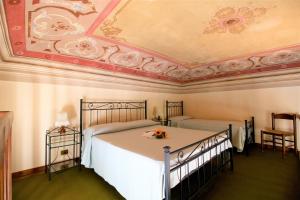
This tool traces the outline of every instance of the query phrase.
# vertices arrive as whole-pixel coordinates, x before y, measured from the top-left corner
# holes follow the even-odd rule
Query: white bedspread
[[[147,127],[139,128],[106,134],[91,136],[91,145],[88,149],[85,145],[85,150],[90,150],[85,152],[82,162],[86,167],[94,168],[95,172],[102,177],[109,183],[115,187],[122,196],[129,200],[156,200],[164,198],[164,185],[163,176],[164,172],[163,153],[163,147],[167,145],[172,147],[171,151],[205,138],[216,133],[215,132],[194,130],[159,126],[149,126]],[[150,139],[143,136],[145,132],[156,128],[164,129],[168,135],[168,139]],[[205,154],[200,160],[200,164],[209,160],[210,154],[213,156],[231,147],[231,142],[225,142],[216,148]],[[170,177],[171,187],[176,186],[179,182],[178,173],[174,172]],[[188,165],[191,170],[197,168],[196,160]],[[184,177],[185,167],[182,167],[182,177]],[[88,156],[89,155],[90,159],[85,160]],[[221,137],[219,140],[223,140]]]
[[[244,122],[236,121],[216,120],[196,119],[185,119],[183,120],[175,121],[171,121],[172,126],[176,126],[177,127],[190,129],[205,130],[214,131],[218,132],[228,128],[229,124],[232,124],[232,145],[237,148],[237,152],[242,152],[244,148],[244,145],[246,137],[245,126]]]

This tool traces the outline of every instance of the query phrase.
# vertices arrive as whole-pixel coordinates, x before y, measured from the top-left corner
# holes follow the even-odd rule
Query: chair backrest
[[[297,115],[292,113],[280,113],[278,114],[272,113],[272,129],[275,130],[275,120],[278,119],[292,120],[293,122],[293,132],[295,137],[296,137],[297,131]]]

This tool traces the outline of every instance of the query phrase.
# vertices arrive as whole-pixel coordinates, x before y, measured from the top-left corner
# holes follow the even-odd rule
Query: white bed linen
[[[215,132],[221,131],[228,128],[229,124],[232,124],[232,145],[237,148],[237,152],[242,152],[244,148],[244,145],[246,137],[245,126],[243,122],[237,121],[216,120],[198,119],[193,119],[175,120],[173,121],[171,117],[171,125],[175,127],[185,128],[190,129],[204,130],[217,131]]]
[[[92,144],[92,137],[95,135],[112,133],[125,130],[137,128],[150,126],[159,124],[159,122],[157,122],[150,120],[135,120],[137,121],[121,122],[116,122],[103,124],[92,126],[84,130],[83,133],[84,138],[82,148],[82,164],[87,167],[91,166],[90,165],[91,159],[91,153],[90,155]]]
[[[97,135],[92,137],[91,143],[90,154],[91,158],[88,166],[84,159],[82,163],[87,167],[94,168],[95,172],[116,188],[122,196],[129,200],[156,200],[164,198],[164,187],[163,176],[164,172],[163,153],[163,149],[161,148],[157,150],[162,152],[160,157],[155,156],[151,158],[151,156],[147,156],[142,153],[135,152],[126,148],[122,148],[113,144],[109,141],[103,139],[104,135]],[[151,126],[152,127],[147,127],[124,131],[119,132],[116,134],[131,134],[130,131],[135,133],[140,132],[141,137],[146,130],[157,128],[167,129],[168,133],[185,131],[192,132],[200,132],[193,130],[181,129],[169,127]],[[213,149],[210,153],[208,151],[204,156],[204,162],[209,161],[209,153],[213,156],[217,153],[218,154],[225,149],[232,147],[230,143],[226,143],[223,145],[219,145],[217,149]],[[179,183],[178,173],[171,173],[170,179],[171,187],[173,187]],[[191,170],[195,169],[197,165],[196,161],[189,164],[190,171]],[[182,169],[182,177],[185,177],[185,166]],[[209,131],[200,131],[204,134],[209,134]],[[203,158],[200,158],[200,166],[202,161]],[[153,140],[154,144],[159,140]],[[151,141],[151,139],[147,139],[147,141]]]

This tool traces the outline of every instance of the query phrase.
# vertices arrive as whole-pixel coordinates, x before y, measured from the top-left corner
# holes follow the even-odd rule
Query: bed
[[[233,154],[231,142],[231,125],[221,132],[194,130],[162,126],[153,121],[147,119],[147,102],[91,102],[80,100],[80,129],[84,139],[82,151],[80,156],[82,165],[88,168],[93,168],[95,172],[110,184],[115,187],[122,196],[129,200],[151,200],[164,199],[168,200],[176,198],[181,199],[190,199],[197,196],[202,189],[224,168],[229,168],[233,171]],[[167,134],[166,139],[155,139],[151,136],[151,132],[158,129],[163,129]]]
[[[228,124],[232,124],[232,143],[238,152],[244,152],[248,157],[251,144],[255,144],[255,136],[254,119],[252,116],[250,120],[240,121],[218,120],[209,120],[205,119],[193,118],[189,116],[184,116],[184,108],[183,101],[166,101],[166,118],[170,126],[177,127],[192,129],[205,130],[218,131],[222,130],[228,126]]]

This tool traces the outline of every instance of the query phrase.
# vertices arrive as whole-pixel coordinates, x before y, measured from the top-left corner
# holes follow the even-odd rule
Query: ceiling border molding
[[[181,92],[186,94],[195,93],[214,92],[221,91],[244,90],[264,88],[285,87],[299,86],[300,84],[300,72],[296,72],[294,73],[290,73],[274,75],[269,76],[253,77],[248,77],[243,79],[235,80],[227,80],[216,82],[204,83],[196,85],[185,86],[183,91]]]
[[[207,92],[217,91],[240,90],[273,87],[283,87],[300,85],[300,68],[288,69],[269,72],[263,72],[256,74],[250,74],[224,78],[219,78],[211,80],[181,84],[168,81],[153,79],[131,75],[121,74],[104,70],[88,67],[83,67],[73,64],[68,64],[34,58],[28,58],[13,55],[10,44],[5,17],[3,2],[0,2],[0,43],[3,45],[0,45],[0,80],[11,81],[37,82],[41,83],[62,84],[76,85],[92,87],[99,87],[109,89],[116,89],[133,90],[151,92],[176,93],[181,94]]]
[[[218,84],[228,82],[247,80],[252,80],[252,82],[256,80],[258,80],[262,78],[267,78],[271,79],[271,77],[275,77],[291,75],[300,74],[300,68],[293,68],[289,69],[284,69],[275,71],[267,72],[263,72],[256,74],[249,74],[232,77],[225,78],[221,78],[210,80],[200,81],[191,83],[187,83],[182,86],[189,87],[196,87],[200,85],[214,84]]]
[[[98,87],[108,89],[115,89],[132,90],[152,92],[177,93],[178,86],[174,86],[165,84],[146,82],[139,81],[122,78],[107,76],[100,75],[91,73],[85,73],[76,71],[72,71],[60,69],[55,69],[44,67],[39,67],[28,64],[24,64],[9,62],[0,62],[0,80],[11,81],[35,82],[40,83],[63,84],[72,85],[76,85],[90,87]]]
[[[98,87],[106,89],[114,89],[131,90],[151,92],[170,93],[183,94],[209,92],[222,91],[240,90],[264,88],[277,87],[287,87],[300,85],[300,70],[293,70],[289,73],[279,73],[271,75],[247,77],[229,80],[208,81],[204,83],[176,86],[169,85],[161,83],[153,83],[120,78],[100,75],[96,74],[79,72],[60,69],[55,69],[44,67],[38,67],[28,64],[24,64],[9,62],[0,62],[0,80],[9,81],[34,82],[41,83],[60,84],[75,85],[87,87]]]

